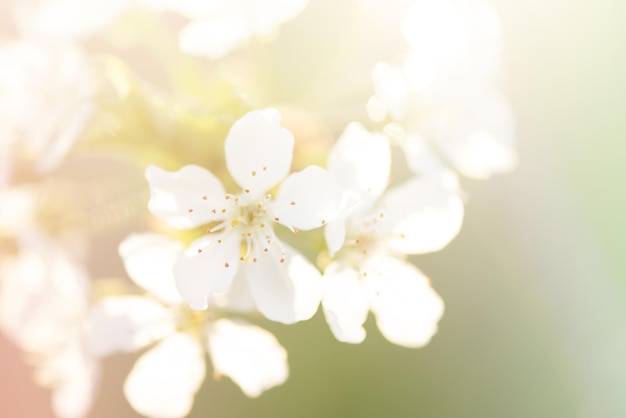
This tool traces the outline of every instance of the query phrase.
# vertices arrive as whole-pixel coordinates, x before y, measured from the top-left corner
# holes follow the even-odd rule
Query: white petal
[[[77,344],[73,344],[65,349],[63,353],[55,359],[53,367],[57,369],[57,386],[53,389],[51,398],[53,413],[59,418],[82,418],[86,416],[96,396],[100,374],[100,364],[84,351],[81,345],[77,340]]]
[[[367,318],[369,310],[368,293],[360,281],[359,272],[345,265],[335,262],[328,266],[324,274],[324,288],[322,300],[322,305],[326,320],[335,336],[339,341],[351,343],[361,343],[364,339],[366,334],[363,325]]]
[[[514,122],[513,114],[507,101],[490,86],[462,86],[450,92],[436,92],[440,97],[435,97],[429,105],[435,109],[428,118],[423,119],[420,127],[425,137],[432,141],[444,157],[462,174],[472,178],[485,179],[493,174],[510,170],[516,165]]]
[[[257,1],[246,1],[246,8],[248,9],[244,14],[247,20],[248,25],[253,29],[255,34],[261,35],[270,33],[276,26],[293,18],[299,14],[306,6],[309,0],[266,0],[261,2]],[[241,14],[241,8],[237,7],[237,12]],[[234,1],[231,5],[235,8]]]
[[[184,244],[178,241],[162,235],[145,233],[146,234],[133,234],[126,238],[119,246],[119,253],[123,260],[127,273],[136,284],[166,303],[171,304],[176,304],[182,301],[174,282],[173,267],[175,262],[183,252]]]
[[[362,125],[353,122],[347,126],[343,133],[331,149],[327,162],[328,171],[336,177],[342,187],[350,189],[357,193],[362,200],[369,201],[379,196],[387,186],[390,174],[391,160],[391,152],[388,139],[383,135],[367,131]]]
[[[379,256],[372,257],[364,267],[367,275],[364,279],[368,285],[371,293],[371,310],[375,314],[378,327],[383,335],[391,342],[408,347],[421,347],[428,343],[437,330],[437,324],[443,313],[443,302],[430,285],[428,280],[419,270],[409,263],[391,257]]]
[[[295,303],[296,318],[298,321],[310,319],[316,313],[320,303],[322,292],[322,281],[320,272],[306,257],[295,250],[285,245],[285,253],[287,268],[287,272],[294,285],[295,293]]]
[[[403,22],[403,33],[410,47],[417,65],[409,72],[414,88],[426,87],[436,82],[442,83],[454,76],[460,76],[473,80],[493,76],[500,66],[501,30],[497,15],[489,3],[483,0],[461,1],[441,0],[437,1],[427,0],[417,0],[414,4]]]
[[[176,326],[174,312],[155,301],[144,297],[130,296],[108,297],[100,301],[94,306],[89,314],[87,331],[89,351],[97,356],[106,356],[118,352],[131,352],[139,350],[152,343],[174,333]]]
[[[459,189],[458,178],[454,172],[443,163],[431,149],[422,137],[413,134],[407,136],[404,141],[403,146],[404,151],[408,167],[415,174],[421,177],[426,177],[434,179],[440,179],[450,190]]]
[[[324,235],[326,243],[330,256],[333,257],[337,251],[341,249],[345,241],[346,234],[346,230],[345,223],[344,219],[340,218],[327,224],[324,230]]]
[[[182,418],[189,413],[193,405],[195,395],[203,381],[206,375],[203,349],[199,341],[191,336],[183,333],[177,333],[164,340],[141,356],[134,365],[127,378],[124,385],[124,393],[130,404],[138,413],[155,418]]]
[[[438,251],[447,245],[458,233],[462,224],[464,209],[463,203],[457,192],[448,190],[437,179],[419,178],[410,180],[388,191],[385,195],[377,211],[373,213],[372,222],[377,222],[381,229],[389,233],[389,238],[386,244],[393,250],[407,254],[417,254]]]
[[[288,376],[287,353],[272,334],[258,327],[242,322],[237,322],[225,319],[221,319],[210,325],[208,329],[208,346],[214,369],[216,373],[230,377],[242,390],[248,397],[258,397],[262,392],[285,382]]]
[[[187,26],[181,34],[180,44],[183,51],[194,54],[207,56],[214,59],[220,58],[229,52],[241,42],[256,34],[270,34],[276,25],[290,19],[302,11],[306,4],[307,0],[266,0],[264,1],[209,1],[157,2],[190,18],[200,20]]]
[[[276,109],[266,109],[248,113],[238,120],[232,127],[225,142],[225,152],[227,167],[233,178],[241,187],[245,191],[252,196],[260,196],[276,184],[288,174],[291,166],[294,142],[293,134],[280,126],[281,115]]]
[[[212,293],[209,303],[210,305],[215,306],[221,309],[247,313],[254,311],[256,308],[253,297],[246,278],[246,267],[243,268],[239,268],[228,290],[224,292],[216,293]]]
[[[276,239],[270,247],[270,252],[260,257],[258,263],[252,263],[246,266],[248,282],[258,310],[266,317],[271,320],[288,324],[308,319],[314,315],[320,302],[322,284],[320,272],[303,256],[283,243],[278,243]],[[284,250],[284,256],[280,249]]]
[[[32,229],[34,223],[38,193],[35,187],[13,185],[4,189],[0,178],[0,200],[2,203],[0,206],[0,228],[8,234],[12,236],[16,236],[28,229]],[[4,158],[3,151],[0,151],[0,164],[5,164]],[[7,166],[1,166],[0,171]],[[10,160],[9,155],[6,160]]]
[[[222,16],[209,20],[193,21],[183,28],[180,33],[179,44],[182,51],[192,55],[205,56],[212,59],[218,59],[229,53],[242,41],[250,36],[250,29],[245,26],[245,22],[236,16]]]
[[[18,241],[21,248],[19,256],[0,264],[2,279],[0,283],[0,325],[3,331],[23,349],[30,352],[45,352],[65,344],[71,339],[82,321],[87,308],[89,289],[89,282],[86,272],[77,264],[72,261],[61,246],[39,235],[30,235],[23,231]]]
[[[230,286],[239,266],[240,251],[240,238],[235,235],[228,236],[213,236],[201,238],[191,245],[184,255],[179,258],[174,267],[175,284],[182,298],[195,310],[207,309],[209,296],[215,292],[223,292]]]
[[[225,199],[225,192],[220,182],[215,176],[205,169],[194,165],[188,165],[175,172],[167,172],[155,166],[149,166],[146,170],[146,177],[150,185],[151,197],[149,204],[149,209],[154,215],[163,219],[172,226],[178,228],[191,228],[224,218],[221,208],[229,208],[229,201]],[[214,208],[216,213],[211,212]]]
[[[326,223],[326,227],[324,229],[324,235],[329,254],[332,257],[343,247],[347,233],[346,230],[346,223],[349,218],[364,209],[367,209],[367,204],[361,204],[364,202],[359,199],[359,195],[351,190],[344,190],[342,197],[342,202],[338,214],[334,220]]]
[[[335,219],[339,213],[342,201],[342,190],[337,181],[329,172],[317,166],[310,166],[299,172],[291,174],[282,184],[273,203],[274,212],[280,223],[290,228],[305,230],[317,228]]]
[[[395,121],[400,121],[405,118],[407,111],[407,87],[401,71],[397,68],[391,67],[388,63],[380,62],[372,69],[372,76],[375,93],[374,100],[382,106],[382,110],[390,115]],[[370,109],[375,110],[373,116],[377,119],[384,119],[384,113],[377,111],[380,109]]]

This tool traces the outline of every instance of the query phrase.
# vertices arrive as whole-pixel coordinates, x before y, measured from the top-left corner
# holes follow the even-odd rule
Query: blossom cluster
[[[10,6],[14,29],[0,43],[0,269],[0,327],[5,334],[33,359],[37,382],[52,389],[54,413],[60,418],[81,418],[87,415],[101,380],[102,359],[116,353],[141,353],[124,382],[123,392],[133,409],[148,417],[176,418],[188,415],[210,365],[214,376],[228,377],[252,398],[288,380],[287,352],[274,335],[259,325],[271,321],[289,325],[312,318],[320,307],[331,333],[339,342],[363,343],[370,311],[381,334],[390,342],[405,347],[423,347],[436,333],[445,306],[430,280],[409,257],[442,250],[461,230],[465,203],[459,175],[481,179],[514,168],[516,161],[511,110],[496,88],[502,38],[496,13],[482,0],[416,0],[407,11],[401,29],[405,44],[399,61],[374,65],[369,99],[362,100],[364,119],[344,119],[332,146],[305,149],[288,109],[270,102],[249,103],[233,81],[200,76],[206,59],[217,63],[255,43],[271,42],[281,25],[306,12],[307,0],[264,0],[210,1],[190,0],[52,0],[25,2],[15,0]],[[171,85],[163,89],[136,70],[137,64],[119,45],[120,33],[158,57]],[[112,274],[93,260],[113,252],[123,267]],[[161,45],[148,39],[162,29],[172,33],[174,42]],[[127,35],[134,22],[144,22],[155,33]],[[112,173],[129,171],[120,181]]]

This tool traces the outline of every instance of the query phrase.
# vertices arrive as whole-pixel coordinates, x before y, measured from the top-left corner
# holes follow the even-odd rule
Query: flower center
[[[192,336],[202,337],[205,331],[205,327],[207,323],[211,318],[211,314],[209,310],[203,311],[198,311],[192,310],[187,306],[180,306],[176,311],[176,327],[178,332],[184,332]]]
[[[219,233],[225,237],[234,234],[239,234],[241,241],[241,253],[240,260],[247,262],[257,262],[262,253],[266,253],[270,251],[270,245],[276,237],[272,227],[272,222],[276,220],[271,218],[266,207],[267,202],[271,199],[271,195],[266,195],[263,199],[251,200],[245,195],[226,195],[225,199],[232,200],[233,204],[232,208],[227,212],[229,216],[224,220],[208,230],[208,234]],[[221,240],[216,240],[220,244]]]
[[[335,259],[340,261],[359,273],[360,276],[367,277],[366,260],[369,257],[379,249],[377,241],[375,237],[368,235],[361,235],[347,238],[344,245],[335,256]]]

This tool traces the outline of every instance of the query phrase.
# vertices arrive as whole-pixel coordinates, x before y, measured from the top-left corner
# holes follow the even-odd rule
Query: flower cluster
[[[123,383],[123,393],[134,410],[150,418],[176,418],[188,415],[210,367],[214,377],[226,376],[252,398],[288,380],[287,352],[270,331],[273,322],[292,324],[312,318],[320,306],[331,333],[341,342],[356,344],[363,342],[370,310],[381,334],[392,343],[406,347],[424,347],[436,332],[445,307],[431,280],[414,265],[411,256],[442,250],[460,231],[464,214],[464,195],[458,174],[480,179],[513,168],[516,162],[511,111],[496,87],[501,41],[497,16],[483,0],[415,0],[397,34],[406,41],[399,64],[378,63],[372,70],[373,83],[364,86],[371,98],[360,103],[363,117],[346,117],[336,126],[309,130],[315,117],[297,119],[292,106],[247,96],[239,79],[223,70],[256,66],[254,43],[274,41],[277,27],[306,11],[307,1],[50,0],[29,2],[14,1],[9,7],[14,25],[0,46],[0,327],[33,361],[38,383],[53,389],[53,411],[60,418],[81,418],[87,415],[100,383],[102,359],[116,353],[141,353]],[[158,74],[145,74],[142,53],[158,64]],[[326,147],[324,130],[338,138]]]

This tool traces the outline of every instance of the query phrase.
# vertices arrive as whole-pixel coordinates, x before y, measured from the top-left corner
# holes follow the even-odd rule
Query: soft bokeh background
[[[425,349],[412,350],[394,346],[383,339],[370,320],[367,340],[357,347],[336,342],[321,317],[293,326],[268,325],[289,352],[291,374],[287,383],[251,401],[230,381],[207,381],[198,396],[191,417],[335,417],[530,418],[614,418],[626,416],[626,227],[626,198],[624,193],[626,145],[626,28],[623,23],[626,7],[624,1],[493,0],[503,23],[506,45],[502,85],[518,116],[519,169],[483,182],[463,180],[468,197],[467,213],[461,235],[442,252],[414,258],[447,304],[438,334]],[[275,44],[257,44],[260,60],[251,101],[261,103],[288,103],[320,113],[331,128],[364,113],[358,102],[368,95],[369,69],[376,60],[395,56],[393,24],[376,24],[355,12],[355,0],[336,2],[312,0],[306,13],[283,26]],[[0,418],[49,418],[49,394],[33,385],[30,369],[23,364],[21,354],[4,339],[0,339]],[[90,417],[135,417],[122,396],[121,382],[133,359],[120,356],[106,361],[103,388]],[[341,88],[327,88],[336,82]]]

